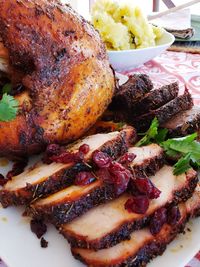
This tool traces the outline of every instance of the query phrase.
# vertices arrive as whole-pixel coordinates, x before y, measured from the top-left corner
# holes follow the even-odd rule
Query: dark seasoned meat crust
[[[167,103],[178,96],[179,87],[177,82],[175,82],[168,85],[162,86],[161,88],[152,90],[141,99],[136,102],[130,109],[129,114],[129,116],[134,116],[134,117],[147,113],[160,107]]]
[[[52,223],[57,226],[62,225],[60,224],[69,222],[83,214],[92,208],[108,201],[116,197],[113,186],[108,184],[105,184],[99,181],[100,182],[94,182],[98,185],[86,192],[88,193],[81,196],[77,196],[76,198],[65,201],[52,206],[52,203],[45,205],[41,205],[33,204],[27,207],[26,211],[27,215],[31,216],[31,217],[39,219],[43,219]]]
[[[12,190],[11,189],[12,182],[14,182],[20,178],[18,177],[13,177],[13,180],[9,182],[9,190],[6,185],[0,192],[0,201],[3,207],[7,207],[11,205],[22,205],[27,204],[36,199],[40,197],[44,197],[48,195],[56,192],[68,186],[73,184],[75,177],[78,172],[85,171],[89,171],[90,167],[86,164],[91,162],[91,156],[87,160],[86,159],[87,163],[81,163],[73,164],[69,165],[63,164],[63,166],[60,170],[56,171],[53,168],[52,174],[47,176],[46,178],[38,176],[38,181],[30,182],[27,179],[26,186],[19,187]],[[101,146],[97,146],[97,149],[111,156],[114,160],[125,153],[128,149],[128,147],[136,141],[136,133],[134,128],[130,127],[127,127],[122,130],[116,134],[116,137],[112,138],[110,136],[110,140],[106,142]],[[30,171],[37,171],[37,169],[33,167]],[[23,173],[20,175],[25,177],[27,174],[25,171],[24,175]],[[98,145],[98,135],[96,142]],[[51,163],[48,168],[51,169]]]
[[[147,263],[158,255],[162,255],[165,250],[167,246],[178,234],[183,232],[187,221],[191,218],[199,215],[200,205],[200,196],[198,191],[195,191],[193,197],[186,202],[179,204],[179,208],[181,215],[180,220],[175,225],[164,224],[160,231],[157,235],[153,236],[150,233],[148,228],[134,232],[132,234],[129,240],[123,241],[117,245],[115,247],[101,250],[96,252],[89,249],[72,248],[72,253],[75,257],[77,259],[81,261],[87,265],[93,267],[144,267]]]
[[[164,233],[165,229],[163,228],[161,233],[155,241],[153,241],[146,245],[139,251],[137,255],[137,259],[136,259],[132,257],[127,260],[127,262],[120,265],[117,267],[144,267],[152,260],[156,257],[162,255],[166,249],[168,244],[169,244],[176,238],[178,234],[183,233],[184,233],[185,226],[188,221],[189,217],[185,217],[183,221],[177,225],[173,227],[165,226],[166,228],[167,233]]]
[[[200,130],[200,107],[196,106],[195,106],[190,110],[184,111],[179,113],[167,122],[161,125],[161,127],[169,129],[168,130],[168,136],[170,137],[174,137],[185,136],[192,133],[196,132]]]
[[[137,134],[135,128],[131,127],[132,126],[128,126],[123,129],[120,132],[119,136],[114,140],[109,141],[107,142],[98,149],[107,154],[115,160],[116,159],[122,155],[127,152],[128,148],[132,145],[136,143],[137,138]]]
[[[110,106],[111,109],[117,109],[117,111],[120,107],[123,109],[131,108],[131,107],[135,102],[136,101],[142,97],[151,90],[152,90],[153,86],[152,82],[151,81],[147,75],[143,74],[133,74],[135,75],[131,75],[126,83],[120,86],[119,87],[118,91],[114,97]]]
[[[87,206],[91,203],[90,209],[98,204],[104,203],[107,199],[112,199],[117,195],[113,194],[114,189],[111,190],[112,187],[109,187],[110,193],[104,195],[105,201],[100,198],[98,203],[98,198],[96,195],[96,189],[98,193],[98,188],[95,186],[92,190],[88,189],[90,185],[80,189],[83,189],[78,193],[73,193],[78,190],[71,185],[71,192],[63,190],[54,195],[53,202],[50,196],[46,198],[47,202],[41,201],[37,201],[32,204],[29,210],[29,213],[33,213],[48,219],[54,223],[59,224],[67,222],[71,220],[72,213],[75,213],[74,208],[76,209],[76,204],[74,204],[78,199],[78,206],[82,206],[80,210],[81,214],[85,213],[84,205],[87,211]],[[145,148],[150,152],[146,155],[140,156],[141,160],[133,166],[130,166],[130,170],[134,176],[141,175],[150,175],[158,170],[162,166],[164,162],[164,158],[163,151],[158,145],[155,145],[154,152],[150,149],[153,149],[154,145],[150,145]],[[144,154],[143,148],[135,148],[138,150]],[[136,153],[134,146],[132,149],[128,150]],[[100,184],[99,186],[101,191],[102,186],[108,186]],[[70,206],[73,206],[69,213],[68,211]],[[153,166],[147,166],[151,164]],[[112,191],[112,197],[110,196]],[[87,204],[85,201],[86,198]],[[83,201],[83,203],[80,202]]]
[[[111,100],[114,90],[115,85],[113,72],[109,65],[106,49],[98,33],[91,24],[86,21],[69,6],[61,4],[58,0],[51,1],[43,0],[0,0],[0,35],[9,55],[10,73],[13,83],[21,82],[26,89],[20,97],[16,97],[20,103],[20,111],[15,119],[9,122],[0,122],[0,155],[6,156],[23,155],[35,153],[40,151],[49,143],[67,143],[80,137],[97,119],[104,111]]]
[[[138,251],[137,255],[132,256],[127,259],[122,263],[117,264],[109,264],[103,265],[98,263],[90,264],[86,261],[84,259],[81,255],[76,252],[76,248],[72,249],[72,253],[75,258],[88,266],[95,267],[144,267],[152,260],[158,256],[162,255],[166,249],[168,244],[174,240],[178,234],[183,233],[184,231],[185,226],[188,220],[188,217],[185,217],[180,224],[177,225],[173,227],[166,225],[162,228],[162,232],[157,235],[154,240],[152,240],[148,242]]]
[[[151,218],[152,214],[145,216],[139,216],[139,219],[133,218],[132,220],[124,218],[124,222],[107,234],[97,239],[90,241],[85,235],[81,236],[77,235],[74,233],[67,230],[66,229],[65,225],[61,226],[60,231],[64,236],[68,240],[72,247],[86,248],[94,250],[98,250],[114,246],[120,242],[129,239],[132,232],[136,230],[142,229],[143,227],[147,226]],[[164,207],[168,208],[169,207],[177,204],[183,201],[187,201],[192,195],[197,185],[198,181],[197,172],[192,172],[188,174],[187,183],[183,185],[179,190],[174,191],[170,199],[165,203]]]
[[[66,168],[54,173],[46,179],[44,181],[36,183],[30,184],[32,183],[27,183],[26,186],[17,190],[11,191],[12,190],[2,189],[0,192],[0,202],[4,208],[5,208],[12,205],[18,206],[19,205],[26,205],[32,201],[37,199],[41,197],[44,197],[48,195],[58,191],[65,187],[70,186],[74,181],[75,176],[78,172],[83,171],[89,171],[90,169],[87,164],[81,163],[77,163],[76,165],[69,167],[71,168]]]
[[[140,116],[136,118],[132,118],[130,122],[139,132],[143,132],[147,130],[149,127],[152,121],[156,116],[160,124],[162,124],[166,122],[172,118],[177,114],[182,111],[184,111],[192,108],[193,104],[192,96],[191,95],[187,89],[183,95],[177,97],[161,107],[146,114]]]
[[[164,165],[165,161],[164,152],[163,152],[154,157],[155,158],[149,157],[149,159],[145,159],[141,164],[138,164],[134,166],[133,167],[129,166],[129,169],[132,173],[134,178],[135,177],[144,177],[148,176],[153,175]]]

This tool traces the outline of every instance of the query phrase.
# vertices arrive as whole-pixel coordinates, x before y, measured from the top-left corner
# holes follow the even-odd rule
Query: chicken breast
[[[80,137],[97,119],[104,111],[110,102],[113,95],[115,85],[113,72],[109,65],[105,47],[97,31],[68,5],[62,5],[59,1],[35,0],[0,0],[0,34],[3,45],[8,51],[4,52],[1,44],[1,54],[8,55],[9,63],[9,73],[13,83],[22,83],[26,90],[17,97],[21,106],[16,119],[8,122],[0,122],[0,156],[20,155],[32,154],[40,151],[49,143],[67,143]]]

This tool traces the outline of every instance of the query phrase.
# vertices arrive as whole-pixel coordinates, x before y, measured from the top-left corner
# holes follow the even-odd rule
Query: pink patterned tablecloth
[[[195,104],[200,105],[200,55],[196,54],[183,53],[177,52],[165,52],[154,60],[148,62],[140,67],[124,73],[124,74],[141,73],[145,73],[149,75],[153,81],[156,87],[173,82],[178,80],[180,85],[180,91],[184,91],[185,85],[189,89],[193,96]],[[186,267],[200,267],[200,251],[190,262]],[[5,267],[4,263],[0,262],[0,267]]]
[[[160,56],[153,60],[152,60],[138,68],[132,70],[124,73],[125,74],[138,73],[145,73],[149,75],[153,81],[156,87],[173,82],[178,80],[180,85],[180,91],[184,91],[185,84],[193,96],[195,104],[200,104],[200,54],[193,54],[177,52],[171,52],[167,51]]]

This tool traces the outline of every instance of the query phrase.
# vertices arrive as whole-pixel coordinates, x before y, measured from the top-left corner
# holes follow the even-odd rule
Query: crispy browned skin
[[[11,75],[13,82],[21,82],[26,88],[26,96],[20,100],[21,110],[16,119],[10,122],[0,122],[0,155],[10,156],[12,154],[21,155],[34,153],[40,151],[46,144],[51,142],[60,143],[66,143],[80,137],[97,119],[103,112],[111,100],[114,89],[114,76],[109,64],[106,53],[105,47],[102,42],[99,35],[92,26],[68,6],[61,5],[59,1],[35,0],[26,1],[24,0],[0,0],[0,35],[9,54],[9,61],[11,68]]]

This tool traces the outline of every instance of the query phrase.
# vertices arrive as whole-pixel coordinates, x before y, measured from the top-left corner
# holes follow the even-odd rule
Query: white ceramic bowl
[[[156,45],[157,46],[140,49],[125,50],[117,51],[108,51],[109,59],[110,62],[113,68],[117,71],[122,71],[129,70],[135,67],[137,67],[143,64],[164,52],[174,41],[175,40],[174,36],[166,31],[164,31],[162,38],[161,38],[157,41]]]

